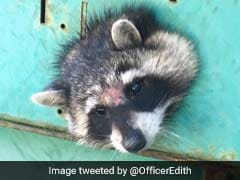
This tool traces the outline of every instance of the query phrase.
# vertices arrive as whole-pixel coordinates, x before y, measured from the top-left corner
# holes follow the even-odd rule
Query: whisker
[[[110,160],[114,160],[113,159],[118,152],[118,151],[115,150],[113,153],[113,154]]]
[[[169,137],[169,135],[177,139],[177,140],[181,140],[186,142],[193,146],[197,146],[197,144],[191,140],[176,133],[172,131],[166,129],[162,127],[159,129],[159,134],[165,136],[165,137]]]

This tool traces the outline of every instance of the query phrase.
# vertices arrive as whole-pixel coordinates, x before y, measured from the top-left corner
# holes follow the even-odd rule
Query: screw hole
[[[62,114],[62,110],[61,109],[57,109],[57,112],[58,114]]]
[[[66,27],[66,25],[62,23],[61,25],[60,23],[60,28],[63,29],[67,28]]]
[[[172,3],[177,3],[177,0],[168,0]]]

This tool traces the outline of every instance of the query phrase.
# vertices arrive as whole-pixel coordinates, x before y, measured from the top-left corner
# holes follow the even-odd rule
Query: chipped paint
[[[228,161],[237,160],[237,153],[234,151],[223,151],[225,152],[220,152],[219,155],[219,159],[220,159],[224,161]]]

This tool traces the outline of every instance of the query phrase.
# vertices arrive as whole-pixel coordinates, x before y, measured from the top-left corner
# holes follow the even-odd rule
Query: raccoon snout
[[[122,144],[125,149],[130,152],[137,152],[144,148],[146,144],[146,140],[143,134],[140,130],[135,130],[131,131],[126,134],[125,133],[122,140]]]

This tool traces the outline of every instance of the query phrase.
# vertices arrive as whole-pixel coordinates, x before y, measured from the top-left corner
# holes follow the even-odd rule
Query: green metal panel
[[[83,161],[102,161],[106,160],[113,161],[134,161],[138,160],[147,161],[155,161],[155,159],[131,154],[123,154],[119,152],[110,150],[98,150],[83,146],[79,146],[72,142],[55,138],[24,132],[19,131],[11,129],[4,128],[0,128],[0,160],[4,160],[39,161],[64,161],[68,160]]]
[[[240,100],[239,96],[240,88],[238,81],[240,73],[240,48],[240,27],[240,5],[238,0],[223,1],[219,0],[212,1],[208,0],[180,0],[175,3],[171,3],[167,0],[150,0],[146,1],[135,1],[135,3],[146,2],[153,5],[154,10],[158,13],[159,20],[170,27],[174,31],[180,32],[193,41],[200,59],[201,69],[199,76],[188,96],[183,103],[180,111],[175,114],[173,118],[165,123],[163,131],[159,135],[153,147],[155,149],[179,155],[207,159],[216,159],[239,160],[240,146],[240,122],[238,116],[240,109]],[[77,34],[80,28],[80,1],[62,0],[48,0],[47,23],[43,25],[39,23],[40,7],[39,0],[24,1],[20,0],[10,0],[0,2],[1,9],[0,14],[1,44],[0,51],[1,56],[0,65],[1,69],[0,74],[0,113],[18,117],[22,117],[34,121],[48,122],[57,125],[66,126],[64,121],[59,120],[54,110],[40,107],[32,104],[29,98],[33,93],[40,90],[50,81],[49,77],[53,74],[50,64],[56,58],[55,53],[59,45]],[[101,12],[104,6],[117,6],[130,1],[124,0],[89,0],[88,7],[88,16],[95,11]],[[84,147],[79,146],[80,155],[83,159],[93,153],[100,153],[99,157],[109,159],[108,153],[91,150],[86,157]],[[1,143],[6,142],[4,133],[11,130],[0,129],[1,137]],[[41,137],[39,142],[44,143],[50,139]],[[64,30],[59,27],[63,23],[67,26]],[[68,146],[70,142],[64,142],[64,147]],[[0,159],[5,152],[0,151]],[[57,143],[63,140],[52,140]],[[28,138],[35,138],[34,134]],[[75,153],[71,151],[73,158]],[[127,157],[131,159],[136,157]]]

